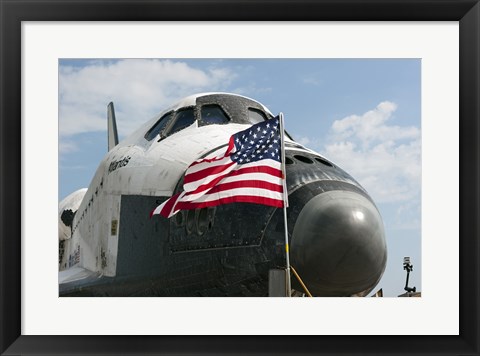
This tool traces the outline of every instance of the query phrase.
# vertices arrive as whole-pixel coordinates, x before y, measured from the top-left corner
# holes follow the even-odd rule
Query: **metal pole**
[[[281,146],[281,163],[283,179],[284,203],[283,213],[284,215],[285,239],[286,266],[286,289],[287,297],[291,297],[291,280],[290,271],[289,248],[287,220],[288,195],[286,183],[285,155],[284,142],[284,117],[282,112],[279,115],[280,128]]]
[[[291,266],[292,271],[297,279],[304,289],[304,290],[309,297],[313,297],[312,295],[305,284],[304,284],[303,280],[302,280],[297,272],[293,266]]]
[[[411,270],[407,269],[407,273],[406,282],[404,290],[407,290],[408,292],[409,275],[410,271]]]

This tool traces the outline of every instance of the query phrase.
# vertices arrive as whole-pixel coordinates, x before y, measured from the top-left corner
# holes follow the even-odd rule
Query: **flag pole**
[[[287,218],[288,196],[286,181],[285,157],[284,140],[284,116],[282,112],[279,115],[280,128],[281,146],[281,163],[283,188],[284,194],[284,204],[283,213],[284,217],[285,239],[286,267],[286,289],[287,297],[291,297],[291,278],[290,271],[289,248],[288,235]]]

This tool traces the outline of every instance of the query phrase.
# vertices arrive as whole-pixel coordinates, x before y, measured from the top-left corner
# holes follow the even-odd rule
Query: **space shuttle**
[[[281,208],[249,203],[235,203],[179,212],[168,219],[156,214],[150,219],[150,212],[173,195],[183,190],[183,179],[186,169],[196,160],[215,157],[224,152],[231,135],[274,116],[264,105],[250,98],[230,93],[203,93],[186,97],[153,118],[119,143],[113,103],[108,104],[108,152],[100,163],[88,188],[73,192],[59,203],[59,296],[121,296],[210,297],[269,296],[269,278],[271,271],[285,268],[285,243],[284,216]],[[372,198],[356,180],[332,161],[294,141],[291,136],[285,133],[285,163],[288,200],[287,219],[290,262],[303,281],[291,278],[293,292],[302,293],[305,285],[313,296],[324,297],[367,296],[381,279],[386,265],[387,253],[384,228],[381,216]],[[287,117],[286,122],[297,119]]]

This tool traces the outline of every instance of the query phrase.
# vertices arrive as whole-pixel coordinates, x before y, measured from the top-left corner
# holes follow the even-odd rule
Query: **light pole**
[[[408,288],[409,277],[409,273],[413,270],[413,266],[410,262],[410,257],[404,257],[403,264],[403,269],[407,271],[406,282],[404,290],[409,293],[411,292],[415,293],[416,291],[416,287],[410,288],[409,286]]]

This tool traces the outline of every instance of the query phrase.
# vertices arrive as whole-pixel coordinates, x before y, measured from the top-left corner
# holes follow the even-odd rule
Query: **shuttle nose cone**
[[[315,296],[350,296],[356,294],[367,294],[378,282],[382,275],[386,264],[386,245],[382,220],[376,207],[365,197],[357,193],[345,191],[333,191],[320,194],[311,199],[302,209],[295,224],[291,244],[291,262],[310,291]],[[302,290],[293,277],[292,285],[295,289]]]

